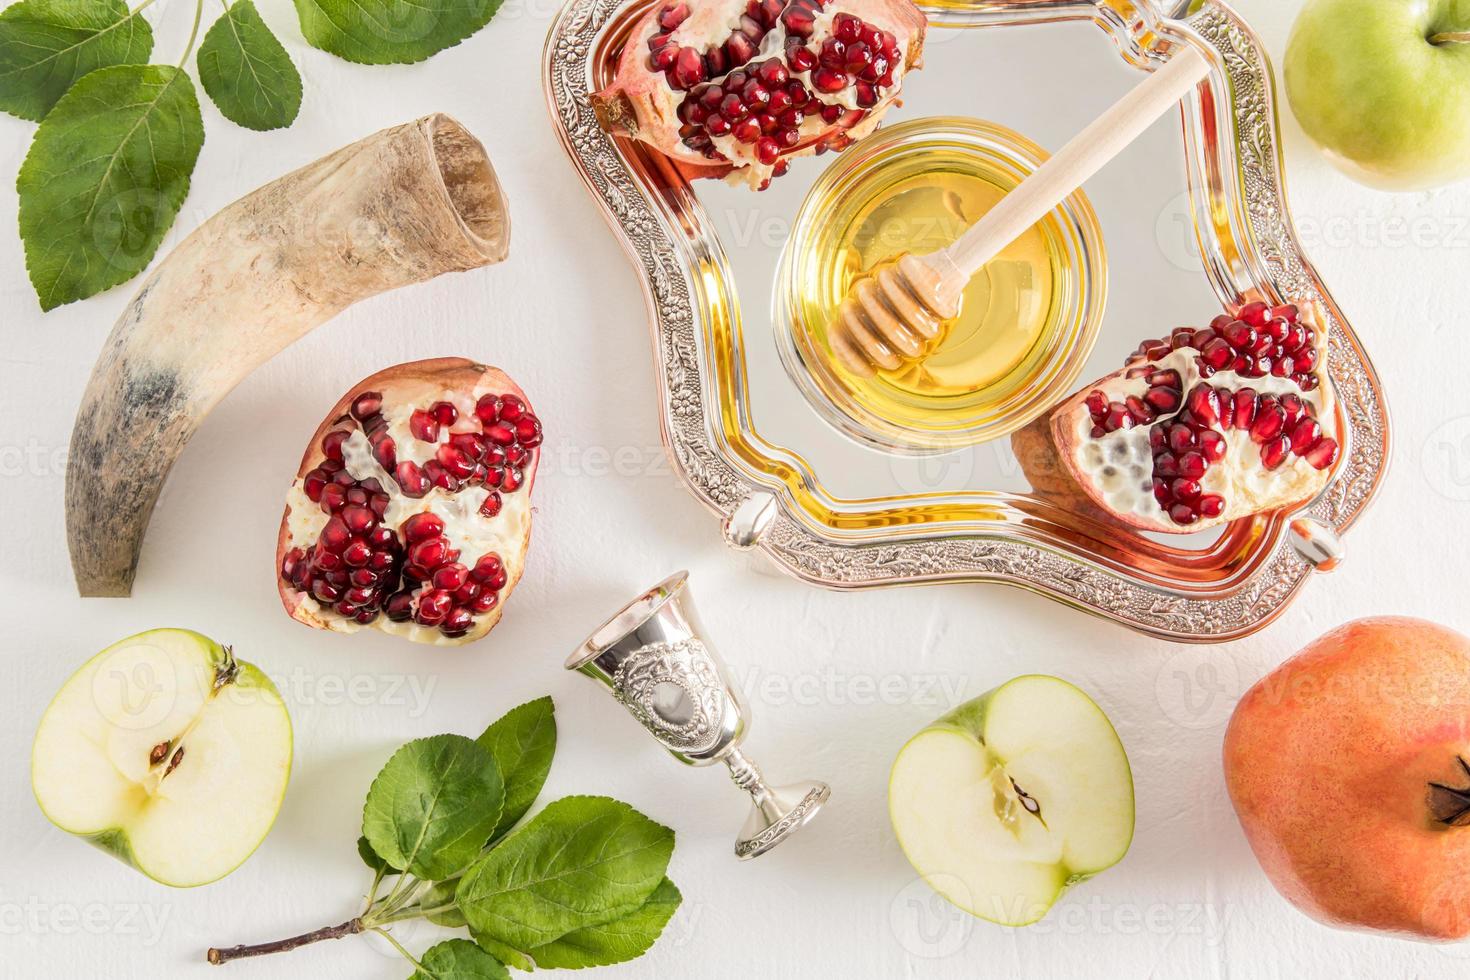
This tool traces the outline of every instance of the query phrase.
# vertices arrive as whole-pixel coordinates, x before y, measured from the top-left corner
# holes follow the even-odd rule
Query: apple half
[[[889,776],[890,819],[905,856],[926,882],[951,903],[978,917],[1011,927],[1038,922],[1068,887],[1116,864],[1128,851],[1134,829],[1134,797],[1131,770],[1121,742],[1105,714],[1085,693],[1065,681],[1045,675],[1024,675],[954,709],[912,738],[899,752]]]
[[[272,681],[255,666],[235,659],[229,648],[188,629],[157,629],[126,638],[96,655],[69,678],[43,714],[32,748],[32,786],[42,811],[58,828],[82,837],[161,883],[185,888],[214,881],[238,867],[265,838],[282,803],[292,762],[292,730],[286,707]]]

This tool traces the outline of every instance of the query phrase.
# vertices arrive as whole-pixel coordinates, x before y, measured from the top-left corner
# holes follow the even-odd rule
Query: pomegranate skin
[[[722,0],[671,0],[653,6],[633,28],[619,58],[613,83],[589,98],[599,122],[607,132],[645,142],[671,160],[684,178],[720,177],[761,189],[787,169],[789,159],[840,149],[873,131],[900,92],[904,72],[921,66],[926,18],[910,0]],[[683,142],[678,109],[688,90],[675,88],[675,71],[655,68],[649,42],[671,37],[670,51],[680,48],[694,59],[696,51],[727,50],[733,26],[756,23],[763,17],[770,39],[751,45],[758,52],[748,61],[710,70],[707,58],[697,70],[700,80],[717,83],[742,70],[751,72],[764,60],[780,60],[793,78],[804,81],[811,100],[787,142],[775,132],[757,140],[753,131],[745,147],[729,131],[743,116],[728,121],[717,136],[724,138],[713,158]],[[898,46],[898,64],[891,66],[894,83],[877,91],[855,74],[844,74],[849,83],[837,90],[818,89],[817,73],[830,80],[833,70],[817,65],[801,70],[791,64],[780,43],[791,38],[777,10],[817,17],[819,34],[805,35],[813,60],[836,26],[830,21],[838,15],[856,17],[890,35]],[[659,22],[677,7],[685,15],[672,29]],[[751,107],[752,118],[760,107]]]
[[[1099,522],[1162,533],[1193,533],[1261,513],[1290,508],[1310,501],[1325,488],[1341,450],[1341,431],[1331,379],[1325,364],[1322,316],[1316,308],[1286,306],[1269,311],[1291,309],[1291,328],[1315,339],[1309,354],[1301,348],[1306,369],[1286,378],[1262,374],[1237,374],[1234,367],[1201,376],[1203,352],[1186,344],[1169,351],[1169,340],[1144,342],[1123,368],[1087,386],[1012,436],[1012,448],[1035,493],[1065,508]],[[1214,326],[1240,327],[1238,317],[1265,304],[1247,304],[1198,332],[1186,327],[1174,333],[1214,335]],[[1134,431],[1137,442],[1113,439],[1106,452],[1098,452],[1120,423]],[[1142,412],[1145,421],[1124,418],[1123,394],[1132,393],[1128,408]],[[1257,407],[1274,413],[1285,402],[1278,426],[1273,418],[1256,418]],[[1169,439],[1181,425],[1189,431],[1183,444],[1173,445]],[[1175,383],[1154,388],[1154,376],[1169,374]],[[1160,464],[1160,453],[1171,455],[1167,472]],[[1184,504],[1175,494],[1181,491],[1189,496]],[[1211,353],[1225,354],[1216,341]],[[1207,399],[1197,402],[1202,386]],[[1238,407],[1233,396],[1246,396]]]
[[[331,520],[307,494],[311,479],[328,460],[327,445],[342,455],[340,432],[354,431],[353,408],[376,394],[383,416],[393,415],[397,462],[433,460],[457,436],[470,431],[482,439],[487,426],[474,415],[474,406],[489,395],[516,401],[536,427],[536,446],[540,440],[539,423],[523,390],[502,370],[461,358],[437,358],[400,364],[375,374],[353,386],[327,413],[304,454],[279,527],[275,573],[283,605],[289,616],[310,627],[348,634],[367,627],[432,645],[461,645],[484,636],[500,621],[506,602],[523,574],[531,527],[530,497],[540,460],[539,447],[526,450],[513,483],[505,477],[493,495],[483,480],[456,481],[462,486],[455,494],[436,486],[412,495],[386,476],[387,470],[374,474],[392,501],[380,525],[394,530],[397,561],[383,576],[384,587],[374,607],[380,612],[366,625],[340,613],[307,589],[298,588],[284,571],[294,553],[314,553],[314,546],[332,535]],[[472,571],[493,566],[492,571],[473,580],[478,586],[493,585],[494,599],[480,598],[481,610],[440,595],[426,596],[434,583],[460,589]],[[412,541],[407,528],[422,525],[424,511],[441,517],[451,502],[470,511],[451,520],[439,543]],[[396,620],[387,614],[395,592],[399,607],[417,611],[420,597],[432,613],[443,603],[445,613],[436,621]],[[455,423],[439,425],[433,440],[421,440],[409,433],[424,435],[422,416],[445,412],[445,404],[457,404]],[[407,576],[415,556],[435,563],[425,569],[420,583]],[[474,547],[489,535],[496,541],[493,556]],[[492,517],[477,509],[483,496]],[[353,521],[348,507],[336,516]],[[346,570],[378,567],[369,562]]]
[[[1404,617],[1378,617],[1354,621],[1327,633],[1256,683],[1239,701],[1224,737],[1223,762],[1228,793],[1251,848],[1273,885],[1291,903],[1316,920],[1338,928],[1379,931],[1431,942],[1455,941],[1470,935],[1470,826],[1444,824],[1432,802],[1431,783],[1470,793],[1470,715],[1470,639],[1438,624]]]

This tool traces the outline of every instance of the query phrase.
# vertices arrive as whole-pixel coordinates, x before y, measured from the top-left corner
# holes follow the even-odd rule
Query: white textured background
[[[1470,186],[1396,197],[1362,189],[1330,170],[1285,118],[1290,184],[1298,220],[1316,222],[1311,252],[1381,369],[1396,422],[1393,468],[1377,503],[1348,538],[1349,559],[1260,636],[1218,648],[1189,648],[1151,641],[1018,591],[966,586],[837,595],[752,571],[720,543],[717,526],[661,465],[645,316],[632,271],[554,141],[539,89],[539,57],[554,0],[511,0],[482,36],[410,69],[353,67],[304,46],[286,0],[261,4],[306,77],[305,109],[292,130],[263,136],[236,130],[205,104],[208,141],[173,241],[257,184],[380,127],[442,109],[484,138],[512,200],[515,243],[507,265],[386,296],[350,311],[258,370],[211,416],[178,465],[155,514],[131,600],[76,599],[63,541],[62,474],[73,412],[97,351],[131,288],[41,316],[25,280],[11,192],[0,194],[0,468],[5,669],[0,707],[0,975],[22,978],[135,978],[202,974],[205,946],[274,938],[352,916],[366,878],[353,850],[365,787],[394,745],[443,730],[473,734],[507,708],[550,690],[557,699],[562,746],[544,799],[576,791],[615,794],[679,830],[672,870],[686,903],[653,953],[607,977],[1145,977],[1464,976],[1470,952],[1336,932],[1310,922],[1279,898],[1256,866],[1230,810],[1219,767],[1220,737],[1236,696],[1267,669],[1329,627],[1368,612],[1419,614],[1465,630],[1470,520],[1470,419],[1463,381],[1464,288],[1470,268]],[[355,380],[401,359],[468,354],[508,368],[531,394],[554,442],[569,448],[543,465],[530,570],[494,636],[459,653],[420,649],[379,635],[348,639],[306,631],[281,614],[270,572],[282,490],[322,412]],[[111,640],[157,625],[191,626],[228,642],[277,677],[295,716],[297,765],[280,822],[258,854],[224,882],[188,892],[158,886],[47,825],[28,791],[28,748],[41,710],[69,672]],[[1091,691],[1112,717],[1133,761],[1138,800],[1137,836],[1124,863],[1072,892],[1043,924],[1016,932],[950,915],[915,882],[887,827],[886,768],[904,738],[952,704],[1025,670],[1058,673]],[[772,775],[830,779],[835,801],[804,837],[750,866],[728,853],[743,803],[719,773],[682,771],[587,681],[561,671],[563,655],[627,596],[687,564],[713,636],[747,674],[756,716],[750,750]],[[355,939],[229,967],[233,977],[402,978],[411,971],[386,948]],[[1240,0],[1279,63],[1296,4]],[[177,58],[189,14],[185,0],[161,0],[149,15],[160,27],[159,61]],[[0,173],[8,184],[20,163],[32,126],[0,119]],[[651,461],[620,475],[604,455],[623,446]],[[1431,233],[1417,248],[1401,229],[1416,219]]]

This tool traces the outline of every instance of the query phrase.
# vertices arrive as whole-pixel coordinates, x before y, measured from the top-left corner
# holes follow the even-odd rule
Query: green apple
[[[948,713],[912,738],[900,751],[889,777],[890,820],[906,857],[927,883],[949,901],[973,915],[1011,927],[1037,922],[1068,887],[1116,864],[1127,853],[1135,826],[1132,773],[1117,733],[1099,707],[1080,689],[1055,677],[1025,674]]]
[[[68,679],[42,716],[32,749],[32,786],[43,813],[59,828],[84,838],[163,884],[184,887],[215,881],[240,865],[265,838],[282,803],[292,762],[292,730],[285,705],[272,682],[258,668],[233,658],[230,649],[187,629],[157,629],[122,640],[92,658]]]
[[[1392,189],[1424,189],[1470,177],[1470,4],[1462,0],[1308,0],[1293,27],[1284,64],[1286,88],[1291,107],[1306,132],[1344,172],[1365,183]]]

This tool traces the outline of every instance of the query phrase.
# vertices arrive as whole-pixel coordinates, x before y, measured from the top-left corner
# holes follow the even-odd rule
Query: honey
[[[880,144],[856,163],[843,159],[811,190],[783,261],[788,271],[785,319],[800,363],[786,365],[810,399],[834,406],[844,418],[837,423],[851,435],[886,448],[919,452],[956,448],[1009,433],[1061,398],[1077,375],[1100,325],[1103,292],[1102,247],[1094,215],[1079,191],[1006,248],[965,289],[957,316],[945,324],[921,357],[864,377],[844,369],[833,354],[826,334],[832,316],[857,279],[904,253],[924,254],[948,245],[988,212],[1041,161],[1041,151],[1001,128],[970,120],[917,120],[878,133],[846,152],[856,156],[872,140]],[[1033,159],[995,149],[1014,145],[1034,151]]]

